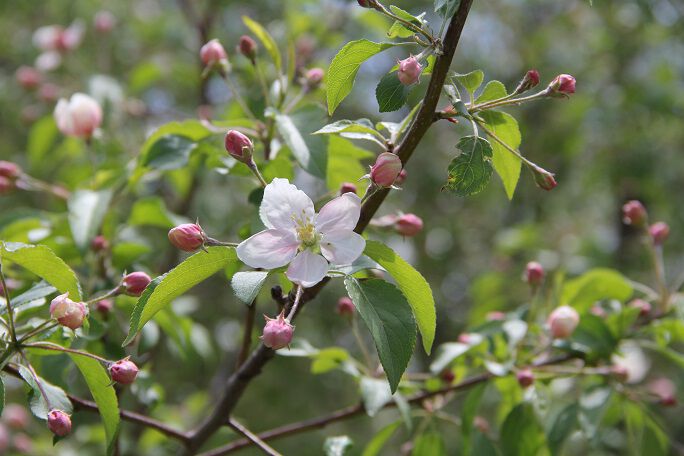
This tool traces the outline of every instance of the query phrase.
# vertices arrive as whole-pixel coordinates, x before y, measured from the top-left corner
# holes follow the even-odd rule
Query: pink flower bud
[[[2,420],[10,427],[18,430],[22,430],[26,428],[29,424],[30,418],[26,408],[18,404],[8,404],[4,409],[2,413]]]
[[[542,283],[545,273],[543,266],[539,263],[535,261],[530,261],[532,262],[527,263],[525,271],[525,280],[530,286],[535,287],[539,286]]]
[[[244,163],[248,163],[252,161],[253,144],[249,137],[235,130],[229,130],[225,137],[225,147],[227,152],[235,159]]]
[[[95,304],[95,306],[96,310],[102,314],[105,315],[109,313],[112,310],[113,306],[113,301],[110,299],[104,299],[99,301]]]
[[[40,84],[42,77],[41,73],[33,67],[26,66],[22,66],[17,69],[15,75],[16,79],[20,86],[27,90],[32,90],[36,88]]]
[[[254,63],[255,61],[258,47],[256,41],[250,37],[246,35],[242,35],[239,40],[238,48],[240,53]]]
[[[516,378],[519,384],[522,388],[526,388],[530,386],[534,383],[535,378],[533,372],[528,368],[526,368],[521,370],[516,373]]]
[[[393,153],[385,152],[378,156],[374,165],[372,166],[370,174],[371,181],[378,186],[386,188],[391,187],[401,171],[403,166],[399,157]]]
[[[171,243],[177,248],[188,252],[193,251],[199,248],[204,244],[206,237],[201,227],[196,224],[189,223],[179,225],[171,229],[168,234],[168,237]]]
[[[554,174],[549,172],[542,168],[536,165],[532,165],[530,168],[534,176],[535,182],[537,186],[545,190],[549,191],[556,187],[557,183],[554,177]]]
[[[265,317],[266,321],[261,338],[265,346],[277,350],[289,345],[293,336],[294,328],[285,318],[282,312],[276,319],[272,319],[266,316]]]
[[[0,195],[2,195],[10,193],[15,188],[15,184],[14,181],[7,178],[3,176],[0,176]]]
[[[70,416],[61,410],[53,409],[48,413],[47,418],[47,424],[50,431],[54,434],[60,437],[63,437],[67,435],[71,432],[71,421]]]
[[[471,337],[469,333],[463,333],[458,336],[457,341],[463,344],[469,344],[471,341]]]
[[[51,302],[50,307],[50,314],[52,318],[57,320],[60,325],[67,327],[73,330],[80,328],[82,325],[84,320],[88,315],[88,308],[83,302],[75,302],[68,298],[69,293],[68,292],[54,298]]]
[[[540,77],[537,70],[532,69],[528,71],[520,82],[515,90],[515,93],[522,93],[538,85],[540,81]]]
[[[324,78],[324,70],[320,68],[312,68],[307,71],[305,75],[306,82],[309,88],[313,89],[320,85]]]
[[[547,323],[549,326],[551,334],[554,338],[561,339],[568,338],[575,330],[579,323],[580,318],[578,313],[574,308],[564,305],[557,308],[549,315]]]
[[[423,228],[423,223],[422,219],[414,214],[402,214],[397,220],[395,224],[395,229],[400,235],[411,237],[417,235]]]
[[[506,315],[504,312],[498,311],[492,311],[487,313],[485,319],[488,321],[502,321],[506,319]]]
[[[130,384],[134,382],[139,371],[138,367],[133,362],[126,358],[113,363],[109,368],[109,370],[112,380],[120,384]]]
[[[641,202],[636,200],[631,200],[624,204],[622,208],[623,220],[626,225],[630,225],[639,226],[646,222],[647,216],[647,212],[645,208]]]
[[[570,75],[566,74],[561,74],[556,77],[548,86],[549,94],[553,95],[554,94],[564,96],[575,93],[575,87],[576,81],[574,77]]]
[[[143,272],[134,272],[128,274],[123,278],[122,283],[125,290],[126,294],[133,296],[140,296],[151,281],[151,279],[149,275]]]
[[[49,103],[53,102],[58,99],[59,95],[59,87],[55,84],[49,82],[42,84],[39,90],[38,95],[39,99],[44,102]]]
[[[671,406],[676,405],[677,401],[676,394],[676,387],[670,379],[664,377],[660,377],[651,381],[648,385],[648,390],[659,399],[659,403],[664,406]]]
[[[658,246],[663,244],[669,235],[670,229],[668,224],[664,222],[657,222],[649,227],[649,233],[651,237],[654,244]]]
[[[418,82],[420,75],[422,71],[423,67],[413,55],[403,60],[399,61],[398,66],[398,72],[397,74],[400,81],[403,85],[410,85]]]
[[[357,0],[358,5],[364,8],[372,8],[373,6],[374,0]]]
[[[455,379],[455,375],[452,369],[446,368],[448,369],[445,369],[441,372],[440,377],[444,383],[448,384],[446,385],[451,385]]]
[[[652,308],[651,304],[647,301],[642,299],[634,299],[627,305],[630,307],[639,309],[639,315],[643,317],[648,316],[651,312]]]
[[[91,242],[91,248],[93,251],[98,252],[106,250],[109,248],[109,243],[106,238],[102,235],[97,235]]]
[[[340,297],[337,303],[336,311],[338,315],[345,316],[352,316],[355,311],[355,307],[352,300],[348,297]]]
[[[94,27],[97,32],[104,34],[111,32],[115,26],[117,21],[115,16],[110,12],[105,10],[101,10],[96,13],[93,19]]]
[[[55,108],[54,113],[55,120],[59,129],[64,135],[78,137],[86,139],[90,138],[95,130],[101,125],[103,116],[102,110],[99,104],[94,99],[87,95],[81,93],[77,93],[72,96],[70,100],[60,99]]]
[[[356,193],[357,191],[357,186],[352,183],[346,182],[341,185],[340,190],[340,194],[349,193]]]
[[[213,66],[223,64],[227,61],[227,54],[225,50],[221,44],[218,39],[212,39],[201,47],[200,52],[200,56],[203,63],[207,66]]]
[[[407,172],[406,169],[402,169],[396,179],[395,182],[396,185],[402,185],[405,181],[407,176]]]
[[[9,179],[16,179],[20,175],[22,171],[20,167],[16,164],[12,162],[0,160],[0,176],[5,177]]]

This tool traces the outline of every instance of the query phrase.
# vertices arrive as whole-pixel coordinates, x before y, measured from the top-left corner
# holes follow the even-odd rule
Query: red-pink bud
[[[312,89],[318,87],[324,79],[324,70],[321,68],[312,68],[307,71],[305,75],[306,82],[309,88]]]
[[[111,32],[115,26],[117,21],[115,16],[109,11],[101,10],[96,13],[93,19],[94,27],[97,32],[104,34]]]
[[[557,94],[561,96],[566,96],[575,93],[575,87],[576,81],[574,77],[570,75],[566,74],[559,75],[549,84],[548,89],[550,94]]]
[[[452,369],[446,368],[448,369],[445,369],[441,372],[440,377],[446,384],[451,385],[455,379],[455,375]]]
[[[491,311],[487,313],[485,317],[487,321],[502,321],[506,319],[506,315],[504,312],[498,311]]]
[[[402,185],[405,181],[407,177],[407,173],[406,169],[402,169],[396,179],[395,182],[396,185]]]
[[[222,64],[227,61],[227,55],[225,50],[221,44],[218,39],[212,39],[201,47],[200,52],[200,56],[203,63],[207,66],[212,66]]]
[[[226,151],[235,159],[244,163],[248,163],[252,161],[253,144],[249,137],[235,130],[229,130],[224,139]]]
[[[551,334],[554,338],[561,339],[568,338],[575,330],[579,323],[580,318],[578,313],[574,308],[564,305],[557,308],[549,315],[547,323],[550,329]]]
[[[32,67],[26,66],[21,66],[16,70],[15,76],[17,81],[21,87],[27,90],[32,90],[36,88],[40,83],[42,79],[42,75],[39,71]]]
[[[647,216],[647,212],[645,208],[641,202],[636,200],[631,200],[624,204],[622,208],[623,219],[623,223],[630,225],[639,226],[646,222]]]
[[[352,300],[348,297],[340,297],[337,303],[336,311],[339,315],[344,316],[352,316],[355,311],[355,307]]]
[[[93,251],[98,252],[106,250],[109,248],[109,243],[106,238],[102,235],[97,235],[91,242],[91,248]]]
[[[59,129],[64,135],[78,137],[87,139],[91,137],[94,131],[101,125],[103,116],[102,110],[99,104],[90,96],[80,93],[75,93],[68,101],[65,99],[60,99],[55,108],[54,113],[55,120]]]
[[[402,214],[397,220],[395,224],[395,230],[400,234],[404,236],[411,237],[417,235],[423,228],[423,223],[422,219],[414,214]]]
[[[140,296],[151,281],[151,279],[149,275],[143,272],[134,272],[128,274],[123,278],[122,283],[124,287],[126,294],[133,296]]]
[[[120,384],[130,384],[134,382],[139,371],[138,367],[133,362],[126,358],[113,363],[109,368],[109,370],[112,380]]]
[[[258,47],[256,41],[250,37],[246,35],[242,35],[239,40],[238,48],[240,53],[254,63],[255,61]]]
[[[669,235],[670,229],[668,224],[664,222],[657,222],[649,227],[649,233],[651,237],[654,244],[658,246],[663,244]]]
[[[113,308],[113,301],[110,299],[105,299],[98,301],[95,306],[96,310],[102,314],[105,315],[109,313]]]
[[[530,286],[537,287],[542,283],[545,273],[543,266],[539,263],[535,261],[530,261],[532,262],[527,263],[525,271],[525,280]]]
[[[207,239],[202,229],[198,224],[189,223],[179,225],[171,229],[168,233],[168,237],[171,243],[177,248],[188,252],[193,251],[201,247]]]
[[[11,192],[15,188],[15,184],[14,181],[7,178],[3,176],[0,176],[0,195],[3,195]]]
[[[356,193],[357,191],[357,186],[352,183],[346,182],[341,185],[340,190],[340,194],[349,193]]]
[[[418,82],[420,75],[422,71],[423,67],[419,62],[416,57],[412,56],[398,62],[398,70],[397,74],[400,81],[403,85],[410,85]]]
[[[47,82],[41,85],[38,94],[39,99],[44,102],[49,103],[53,102],[59,98],[59,93],[60,89],[56,84]]]
[[[664,406],[671,406],[676,405],[677,401],[676,394],[676,387],[670,379],[664,377],[660,377],[651,381],[648,385],[649,392],[659,398],[659,403]]]
[[[463,344],[469,344],[471,341],[471,337],[469,333],[463,333],[458,336],[457,341]]]
[[[540,81],[539,71],[533,69],[528,71],[520,82],[515,90],[516,94],[522,93],[538,85]]]
[[[526,388],[530,386],[534,383],[535,378],[533,372],[528,368],[526,368],[521,370],[516,373],[516,378],[519,384],[522,388]]]
[[[71,432],[71,421],[70,416],[61,410],[53,409],[48,413],[47,418],[47,424],[50,431],[54,434],[60,437],[63,437],[67,435]]]
[[[648,316],[651,312],[652,308],[651,304],[647,301],[643,299],[638,299],[638,298],[629,302],[629,307],[635,308],[639,309],[639,315],[643,317]]]
[[[530,168],[534,176],[535,182],[537,186],[545,190],[549,191],[556,187],[557,183],[554,177],[554,174],[536,165],[531,165]]]
[[[364,8],[372,8],[374,0],[357,0],[358,5]]]
[[[0,176],[5,177],[9,179],[16,179],[20,175],[22,171],[20,167],[16,164],[12,162],[0,160]]]
[[[399,157],[393,153],[385,152],[378,156],[374,165],[372,166],[370,174],[371,181],[378,186],[386,188],[392,186],[401,171],[403,165]]]
[[[69,293],[68,292],[54,298],[51,302],[50,307],[50,314],[52,318],[57,320],[60,325],[67,327],[73,330],[80,328],[88,314],[88,308],[83,302],[75,302],[68,298]]]
[[[18,404],[8,404],[4,409],[2,413],[2,420],[10,427],[18,430],[22,430],[26,428],[29,424],[30,417],[25,407]]]
[[[277,318],[273,319],[265,316],[266,322],[261,339],[265,346],[277,350],[282,348],[288,346],[291,341],[293,336],[294,328],[285,318],[282,312]]]

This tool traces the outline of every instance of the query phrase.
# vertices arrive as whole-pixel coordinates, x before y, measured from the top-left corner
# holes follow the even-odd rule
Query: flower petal
[[[316,227],[318,232],[325,233],[329,231],[342,229],[349,230],[354,230],[360,216],[361,199],[354,193],[349,192],[335,198],[322,207],[316,219]]]
[[[275,178],[271,183],[266,186],[259,213],[262,221],[267,228],[271,228],[289,230],[293,230],[295,226],[295,218],[299,219],[303,216],[313,221],[315,214],[313,202],[306,194],[295,186],[289,183],[288,179]]]
[[[335,230],[325,233],[321,239],[320,246],[322,253],[332,264],[339,265],[345,265],[353,263],[363,252],[365,248],[365,239],[360,235],[353,231],[344,229],[345,230]]]
[[[306,288],[311,287],[321,281],[325,276],[329,267],[328,263],[324,257],[307,249],[299,253],[291,263],[285,275],[293,282]]]
[[[238,258],[246,264],[254,268],[273,269],[283,266],[290,262],[295,257],[298,247],[298,242],[295,235],[289,231],[272,229],[260,232],[252,236],[239,244],[236,250]]]

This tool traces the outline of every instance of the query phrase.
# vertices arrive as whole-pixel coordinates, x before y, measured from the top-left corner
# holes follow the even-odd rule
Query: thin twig
[[[17,343],[16,333],[15,328],[13,311],[11,305],[11,300],[9,294],[9,290],[5,278],[3,271],[2,263],[0,261],[0,284],[2,288],[6,302],[6,307],[8,316],[9,328],[10,337],[15,344]]]
[[[273,456],[282,456],[281,454],[264,442],[260,438],[234,419],[230,418],[228,423],[230,427],[242,434],[249,440],[254,444],[258,446],[264,453]]]
[[[251,348],[252,338],[252,334],[254,326],[256,310],[256,299],[251,304],[247,306],[245,317],[243,332],[243,338],[237,360],[236,369],[240,367],[246,360]]]

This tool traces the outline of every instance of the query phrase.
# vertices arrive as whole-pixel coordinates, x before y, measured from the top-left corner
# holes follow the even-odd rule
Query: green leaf
[[[42,393],[29,369],[22,365],[18,365],[19,373],[22,378],[30,388],[28,397],[29,399],[29,405],[33,414],[40,419],[47,420],[47,414],[52,408],[61,410],[68,414],[73,413],[73,408],[71,403],[63,389],[54,385],[39,377],[38,378],[41,387],[48,399],[50,407],[45,400]]]
[[[392,285],[381,280],[373,279],[361,282],[353,277],[347,277],[344,282],[348,293],[373,337],[382,364],[388,379],[392,393],[396,391],[401,377],[407,366],[415,346],[416,328],[410,306],[402,294]]]
[[[376,43],[365,39],[348,42],[334,57],[326,74],[326,90],[327,98],[328,112],[331,116],[335,110],[351,91],[353,87],[355,77],[362,63],[371,57],[396,45],[393,43]]]
[[[447,182],[443,188],[454,193],[459,196],[466,196],[478,193],[486,187],[491,177],[493,170],[491,160],[493,152],[491,146],[487,140],[474,136],[467,136],[460,139],[457,148],[461,150],[461,154],[456,157],[449,165]]]
[[[392,423],[385,427],[376,434],[366,446],[363,451],[362,456],[377,456],[387,442],[401,425],[401,421],[397,421]]]
[[[238,260],[234,249],[227,247],[209,247],[206,252],[201,251],[191,256],[166,274],[155,279],[150,283],[141,296],[135,306],[131,316],[129,333],[122,345],[123,346],[129,345],[142,327],[158,312],[167,306],[176,298],[217,272],[223,269],[229,264]]]
[[[587,314],[582,316],[579,324],[573,333],[570,340],[572,349],[585,353],[589,359],[593,360],[598,358],[608,360],[616,349],[618,341],[613,335],[605,322],[600,318],[591,314]]]
[[[168,210],[163,198],[152,196],[138,199],[133,205],[127,223],[132,226],[152,226],[165,229],[169,229],[180,224],[190,222],[186,218],[175,215]]]
[[[363,118],[356,120],[342,120],[326,125],[312,134],[314,135],[325,134],[339,134],[345,137],[344,133],[366,133],[377,139],[378,135],[371,121],[367,119]]]
[[[406,298],[413,312],[414,317],[422,336],[422,340],[425,352],[429,355],[433,344],[436,326],[436,308],[432,292],[428,283],[422,275],[390,248],[378,241],[367,241],[364,253],[381,266],[391,275]]]
[[[419,435],[415,438],[412,453],[411,451],[411,456],[441,456],[447,454],[445,444],[441,434],[435,431],[429,431],[431,432],[426,432]]]
[[[400,21],[395,21],[390,28],[387,34],[389,38],[405,38],[413,36],[415,32],[406,27]],[[424,13],[417,17],[394,5],[390,5],[390,10],[397,16],[422,28],[423,22]]]
[[[360,392],[364,408],[368,416],[373,417],[386,405],[392,401],[392,393],[386,381],[380,379],[369,377],[363,377],[360,382]]]
[[[20,307],[25,304],[39,299],[44,298],[57,291],[56,288],[43,281],[41,281],[23,293],[13,298],[12,298],[11,302],[13,309]]]
[[[528,403],[519,403],[507,416],[502,426],[501,433],[501,445],[504,456],[537,456],[549,454],[546,444],[546,439],[543,428],[538,421],[532,405]]]
[[[2,379],[2,376],[0,376],[0,414],[1,416],[4,409],[6,398],[6,396],[4,382]]]
[[[249,271],[245,272],[238,272],[234,274],[231,280],[231,285],[236,296],[243,302],[248,305],[252,303],[261,289],[269,274],[268,271]]]
[[[468,394],[464,402],[461,412],[463,454],[471,454],[471,447],[473,423],[481,402],[484,392],[487,387],[486,382],[477,386],[471,391]]]
[[[47,246],[5,242],[0,249],[0,256],[3,261],[8,260],[19,265],[40,277],[58,289],[61,293],[68,292],[71,299],[79,302],[82,298],[80,285],[76,276],[73,270]]]
[[[574,431],[577,426],[578,412],[578,405],[574,403],[569,405],[559,412],[548,434],[548,443],[551,454],[561,454],[560,452],[563,444],[567,437]]]
[[[310,135],[324,124],[325,113],[316,105],[308,105],[289,116],[284,114],[275,114],[276,126],[285,143],[304,170],[317,177],[324,179],[327,166],[327,137]]]
[[[323,448],[326,456],[344,456],[353,446],[353,442],[348,436],[344,435],[345,436],[338,436],[330,437],[326,438]]]
[[[278,73],[282,73],[282,58],[276,42],[273,38],[263,26],[257,22],[246,16],[242,16],[243,23],[247,26],[254,35],[260,40],[264,47],[270,55],[277,69]]]
[[[508,198],[512,199],[520,176],[522,161],[497,141],[490,141],[493,152],[492,164],[499,175],[504,185]],[[492,131],[495,135],[513,149],[518,149],[521,142],[521,136],[516,119],[510,115],[506,113],[498,111],[485,111],[479,114],[485,122],[488,129]]]
[[[396,72],[385,74],[376,87],[376,97],[379,107],[379,112],[392,112],[401,109],[404,105],[406,103],[410,88],[401,83]]]
[[[507,96],[507,91],[505,85],[499,81],[494,80],[488,82],[480,95],[476,100],[476,104],[480,104],[486,102],[495,100]]]
[[[58,131],[53,115],[48,115],[35,122],[31,128],[28,137],[28,143],[26,147],[26,152],[31,164],[36,165],[42,162],[44,158],[53,146],[58,136]]]
[[[454,15],[460,4],[460,0],[435,0],[435,12],[439,14],[442,18],[450,18]]]
[[[311,373],[316,374],[322,374],[338,368],[346,361],[349,360],[350,356],[346,349],[338,347],[329,347],[318,351],[318,352],[310,356],[313,360],[311,367]]]
[[[473,99],[473,94],[481,85],[484,79],[484,74],[482,70],[474,70],[474,71],[464,74],[453,73],[452,77],[469,92]]]
[[[68,210],[68,219],[74,241],[77,247],[82,251],[89,248],[91,240],[98,234],[103,219],[108,209],[112,194],[110,190],[95,191],[89,190],[77,190],[71,194],[67,202]]]
[[[363,175],[368,173],[368,168],[362,165],[361,160],[371,158],[375,155],[364,149],[359,148],[350,141],[344,138],[333,136],[329,138],[328,147],[328,161],[327,166],[326,181],[328,189],[332,191],[338,191],[343,183],[348,182],[356,183]],[[363,191],[362,185],[357,185],[357,191]]]
[[[116,439],[119,431],[120,421],[118,400],[110,378],[107,372],[100,362],[89,357],[75,354],[70,354],[71,359],[78,368],[83,376],[94,400],[98,407],[99,412],[102,419],[105,431],[107,445],[107,455],[113,454],[115,449]]]
[[[145,167],[162,170],[172,170],[181,168],[187,165],[191,152],[197,147],[197,143],[191,139],[184,136],[176,135],[167,135],[158,139],[150,148],[148,152],[140,163]]]
[[[614,299],[624,302],[630,298],[633,292],[633,289],[630,283],[625,277],[615,270],[602,268],[597,268],[591,270],[580,276],[565,283],[563,288],[561,300],[562,303],[576,308],[581,312],[587,310],[597,301],[607,299]]]

